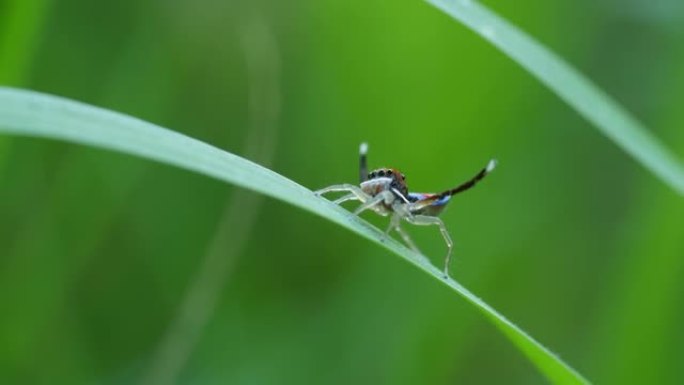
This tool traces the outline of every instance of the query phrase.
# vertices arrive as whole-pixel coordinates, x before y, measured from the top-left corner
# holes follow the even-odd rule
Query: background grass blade
[[[665,147],[641,124],[616,102],[585,77],[552,52],[516,27],[474,0],[426,0],[430,3],[470,28],[517,62],[588,120],[604,134],[664,182],[677,191],[680,195],[684,195],[684,165]]]
[[[199,173],[273,197],[309,211],[340,225],[392,251],[454,290],[488,317],[539,369],[553,383],[563,384],[588,383],[584,378],[547,349],[456,281],[442,279],[441,271],[423,257],[410,251],[394,240],[384,238],[382,232],[342,208],[315,196],[310,190],[272,171],[247,160],[186,136],[128,116],[57,97],[16,89],[0,88],[0,132],[25,136],[48,138],[83,144],[139,156]]]
[[[243,256],[251,234],[258,230],[257,221],[263,205],[263,196],[243,189],[232,194],[225,205],[222,216],[215,229],[207,250],[188,287],[174,317],[159,343],[146,375],[142,375],[141,384],[179,384],[179,378],[194,353],[209,322],[214,317],[222,296],[221,292],[230,280],[239,257]],[[249,127],[244,146],[244,154],[267,166],[271,164],[277,147],[281,90],[279,81],[280,71],[280,56],[277,43],[271,30],[261,16],[256,16],[241,25],[242,44],[249,73]]]

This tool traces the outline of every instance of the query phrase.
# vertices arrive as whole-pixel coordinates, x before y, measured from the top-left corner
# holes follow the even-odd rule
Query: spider
[[[400,227],[402,218],[413,225],[427,226],[431,225],[438,226],[448,248],[444,264],[444,277],[449,278],[449,267],[453,244],[452,240],[442,220],[437,217],[444,209],[453,195],[468,190],[474,186],[494,169],[497,161],[493,159],[471,179],[454,188],[438,193],[423,193],[409,192],[406,183],[406,176],[396,169],[390,168],[380,168],[367,173],[367,155],[368,147],[367,143],[362,143],[359,149],[360,157],[359,161],[360,185],[344,184],[333,185],[314,192],[319,196],[331,192],[347,192],[349,193],[335,200],[335,205],[351,200],[358,200],[362,204],[354,211],[354,215],[358,215],[364,211],[369,209],[383,216],[391,215],[390,223],[384,234],[388,235],[393,230],[397,231],[407,245],[415,252],[422,254],[405,230]]]

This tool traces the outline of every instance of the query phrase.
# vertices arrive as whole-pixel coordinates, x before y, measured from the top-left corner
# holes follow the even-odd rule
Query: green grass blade
[[[473,0],[425,0],[470,28],[517,62],[595,126],[601,132],[658,177],[681,195],[684,195],[684,165],[640,123],[615,101],[584,76],[552,52],[531,37],[484,6]]]
[[[385,238],[382,232],[342,208],[316,196],[308,189],[272,171],[247,160],[191,138],[138,119],[66,99],[28,91],[0,87],[0,133],[54,139],[102,148],[142,157],[195,172],[246,188],[294,205],[340,225],[392,251],[454,290],[483,313],[555,384],[582,384],[587,382],[584,378],[547,349],[456,281],[442,279],[442,272],[423,257],[411,251],[396,241]]]

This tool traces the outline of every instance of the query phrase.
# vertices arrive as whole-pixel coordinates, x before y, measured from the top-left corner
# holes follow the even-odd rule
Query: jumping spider
[[[367,154],[368,146],[364,142],[360,146],[360,185],[342,184],[330,186],[317,191],[317,195],[333,192],[349,192],[333,202],[339,204],[351,200],[358,200],[362,204],[353,212],[356,216],[365,210],[369,209],[383,216],[391,215],[390,222],[385,234],[389,234],[392,230],[396,230],[408,246],[417,253],[422,254],[408,234],[399,226],[402,219],[412,224],[425,226],[430,225],[438,226],[448,248],[444,266],[444,276],[449,277],[449,267],[453,244],[452,240],[442,220],[437,217],[444,209],[453,195],[469,189],[491,172],[496,167],[496,160],[492,159],[479,173],[466,182],[454,188],[438,193],[421,193],[409,192],[405,180],[405,175],[396,169],[388,168],[382,168],[367,172]]]

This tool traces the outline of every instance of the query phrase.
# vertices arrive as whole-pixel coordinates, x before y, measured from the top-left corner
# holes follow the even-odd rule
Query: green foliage
[[[501,18],[474,1],[431,2],[480,34],[471,33],[424,2],[277,0],[252,2],[178,1],[0,0],[0,84],[42,93],[4,89],[1,103],[3,129],[47,135],[58,129],[64,140],[86,140],[86,145],[0,134],[0,384],[132,384],[160,378],[179,384],[426,383],[529,384],[550,381],[583,381],[563,361],[598,384],[679,384],[684,354],[682,294],[684,205],[681,194],[681,156],[684,152],[684,44],[684,4],[679,0],[614,2],[487,2]],[[313,197],[308,189],[357,180],[357,147],[362,140],[371,144],[370,167],[396,167],[406,174],[411,191],[435,192],[458,184],[495,156],[500,162],[496,172],[473,191],[459,196],[441,216],[455,242],[452,276],[562,357],[560,362],[464,289],[433,275],[431,264],[441,265],[445,247],[435,229],[406,227],[431,263],[418,259],[392,240],[380,245],[411,259],[405,264],[377,247],[377,231],[345,210]],[[475,304],[509,339],[503,338],[471,306]],[[382,230],[387,221],[368,213],[362,216]],[[304,210],[316,210],[360,236]],[[551,55],[521,31],[553,49]],[[278,197],[263,200],[253,187]],[[445,283],[466,297],[457,301]],[[158,126],[107,111],[120,111]],[[90,145],[118,146],[105,152]],[[283,181],[282,174],[308,188]],[[122,150],[159,162],[121,154]],[[234,176],[230,185],[215,179]],[[502,51],[524,66],[512,65]],[[270,172],[244,160],[268,165]],[[645,168],[626,160],[626,152]],[[284,199],[305,209],[295,211]]]

